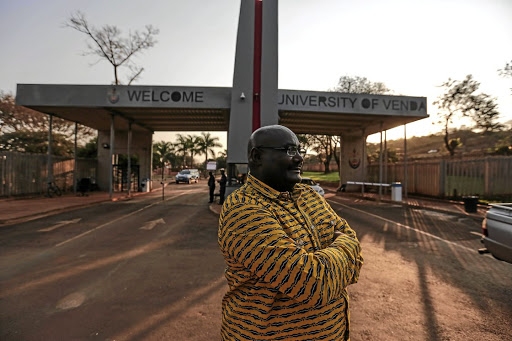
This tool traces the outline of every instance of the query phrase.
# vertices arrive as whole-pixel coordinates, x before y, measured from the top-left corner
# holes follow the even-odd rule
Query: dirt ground
[[[470,274],[461,280],[470,282],[470,289],[462,289],[445,281],[439,271],[449,271],[451,266],[442,263],[451,263],[439,258],[436,263],[416,261],[426,256],[415,245],[410,246],[417,255],[416,260],[407,260],[397,252],[386,250],[378,243],[365,239],[363,245],[365,263],[358,283],[349,287],[350,297],[352,340],[450,340],[455,341],[478,340],[506,340],[512,338],[512,328],[510,324],[510,299],[511,289],[501,303],[486,297],[488,288],[501,284],[510,283],[511,277],[510,272],[507,278],[478,278]],[[496,263],[501,268],[508,268],[512,273],[512,265],[499,262],[493,259],[487,259],[492,263]]]

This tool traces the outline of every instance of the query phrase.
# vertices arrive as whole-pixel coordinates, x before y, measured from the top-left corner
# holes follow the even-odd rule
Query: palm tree
[[[162,180],[164,176],[164,170],[165,162],[169,162],[173,159],[174,147],[172,143],[168,142],[161,141],[155,143],[153,147],[153,155],[154,165],[156,164],[160,166],[162,170]]]
[[[177,147],[176,151],[182,154],[185,165],[186,167],[186,163],[187,153],[190,153],[190,167],[193,167],[193,158],[194,154],[198,152],[197,141],[198,137],[196,136],[188,135],[186,136],[179,134],[177,136],[176,149]]]
[[[187,138],[184,136],[180,134],[177,134],[177,142],[175,143],[176,151],[176,152],[180,153],[183,160],[183,162],[181,166],[184,166],[186,161],[186,155],[188,151],[189,146],[188,145]]]
[[[222,147],[222,144],[218,142],[219,138],[217,137],[212,137],[210,133],[208,132],[203,132],[200,134],[202,135],[197,138],[198,142],[198,149],[200,154],[204,154],[205,156],[205,170],[208,160],[208,152],[213,157],[211,158],[215,158],[215,152],[212,148],[218,147]]]
[[[187,143],[189,148],[190,154],[190,165],[191,169],[193,167],[194,159],[194,155],[198,153],[200,153],[199,144],[199,137],[195,135],[187,135]]]

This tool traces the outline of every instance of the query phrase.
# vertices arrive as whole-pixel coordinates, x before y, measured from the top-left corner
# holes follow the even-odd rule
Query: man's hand
[[[338,231],[334,231],[334,235],[332,241],[331,245],[339,236],[341,236],[343,233],[342,232]]]
[[[334,234],[333,238],[333,242],[340,236],[343,234],[343,233],[339,231],[335,231]]]

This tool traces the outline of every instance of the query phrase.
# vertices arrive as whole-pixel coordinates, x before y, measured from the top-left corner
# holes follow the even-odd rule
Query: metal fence
[[[488,157],[480,159],[456,160],[416,161],[407,163],[407,189],[409,193],[441,197],[461,196],[466,195],[495,196],[512,196],[512,156],[503,157]],[[387,183],[396,182],[404,183],[404,163],[393,163],[383,169],[383,182]],[[379,182],[379,164],[370,164],[368,170],[368,181]]]
[[[13,152],[0,152],[0,196],[13,196],[18,195],[41,194],[45,193],[48,179],[48,170],[47,165],[48,159],[47,155],[39,154],[29,154]],[[53,171],[54,181],[61,190],[66,191],[72,191],[73,187],[74,159],[53,156]],[[86,177],[96,179],[97,159],[85,159],[79,158],[77,161],[77,179]]]

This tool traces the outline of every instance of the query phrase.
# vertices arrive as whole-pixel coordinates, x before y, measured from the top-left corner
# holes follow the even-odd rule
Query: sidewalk
[[[87,196],[79,196],[72,193],[66,193],[59,197],[50,198],[42,196],[38,196],[19,198],[0,198],[0,226],[10,224],[36,219],[40,217],[57,213],[90,206],[103,202],[112,201],[129,200],[126,193],[114,193],[111,200],[108,192],[89,192]],[[147,194],[147,192],[134,192],[131,197]]]

